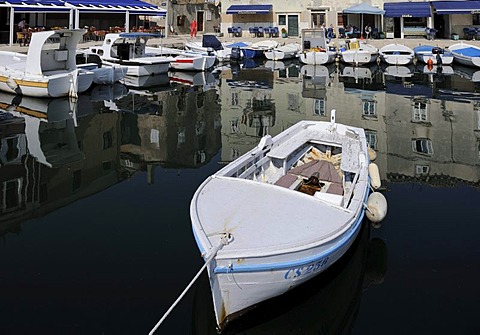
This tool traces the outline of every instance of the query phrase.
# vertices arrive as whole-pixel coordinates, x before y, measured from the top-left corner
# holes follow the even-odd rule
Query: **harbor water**
[[[407,67],[388,67],[383,64],[357,68],[336,64],[325,66],[305,66],[295,61],[283,62],[247,61],[218,67],[207,73],[174,73],[150,78],[150,82],[95,86],[75,102],[65,99],[37,99],[0,93],[0,180],[2,185],[0,215],[0,334],[146,334],[158,322],[203,264],[191,230],[189,207],[193,194],[204,179],[257,144],[263,135],[275,135],[301,120],[329,121],[331,110],[335,108],[337,122],[365,128],[370,147],[376,151],[383,192],[389,203],[387,218],[378,226],[364,221],[361,234],[349,252],[328,271],[286,295],[260,305],[225,329],[226,334],[478,334],[480,327],[476,321],[480,292],[478,204],[480,200],[480,71],[456,65],[439,68],[418,64]],[[204,273],[156,332],[160,334],[217,334],[207,275]]]

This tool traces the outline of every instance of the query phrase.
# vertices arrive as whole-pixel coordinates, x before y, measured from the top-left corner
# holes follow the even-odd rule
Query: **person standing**
[[[196,19],[193,19],[193,20],[190,25],[190,36],[192,37],[196,37],[197,33],[197,23]]]

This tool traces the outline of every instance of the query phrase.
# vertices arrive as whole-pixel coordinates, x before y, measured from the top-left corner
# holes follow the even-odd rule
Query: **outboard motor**
[[[231,53],[230,60],[237,61],[241,60],[242,57],[240,47],[233,47]]]
[[[210,57],[211,56],[214,54],[214,49],[211,47],[207,47],[207,53]]]
[[[432,54],[444,54],[444,50],[441,48],[437,47],[433,47],[432,50]]]

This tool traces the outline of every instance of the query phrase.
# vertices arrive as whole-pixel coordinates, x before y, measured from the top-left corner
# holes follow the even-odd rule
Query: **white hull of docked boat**
[[[0,90],[11,93],[36,97],[58,97],[71,95],[75,96],[91,87],[94,75],[91,71],[79,71],[76,66],[75,55],[76,46],[83,37],[84,30],[80,29],[47,31],[33,33],[27,55],[13,52],[0,51]],[[57,48],[50,43],[53,39],[57,40]]]

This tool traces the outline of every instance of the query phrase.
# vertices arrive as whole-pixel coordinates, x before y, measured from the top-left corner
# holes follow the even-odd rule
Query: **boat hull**
[[[227,271],[221,272],[222,264],[238,264],[238,259],[226,259],[207,268],[211,282],[213,301],[220,330],[230,321],[240,316],[250,308],[256,304],[280,295],[302,284],[325,271],[345,254],[351,246],[359,233],[363,216],[362,215],[349,230],[327,248],[324,246],[299,252],[296,257],[292,257],[287,261],[277,264],[272,264],[270,259],[261,260],[256,259],[257,266],[242,265],[248,270],[244,272],[236,271],[231,273]],[[242,264],[248,264],[250,259],[242,259]]]
[[[326,51],[306,51],[301,53],[300,54],[300,61],[305,64],[312,65],[321,65],[330,63],[334,62],[336,56],[336,52]]]
[[[0,90],[10,93],[36,97],[57,97],[68,96],[72,89],[72,78],[76,75],[75,71],[71,73],[52,76],[39,76],[37,77],[31,76],[27,79],[23,76],[18,76],[12,75],[8,76],[0,75]],[[84,91],[90,87],[93,79],[93,73],[89,74],[79,75],[83,77],[79,81],[78,92]]]
[[[368,64],[376,61],[378,54],[367,51],[361,50],[348,50],[340,53],[342,61],[348,64],[357,65],[355,66],[366,64]]]

